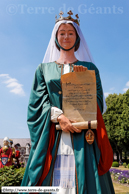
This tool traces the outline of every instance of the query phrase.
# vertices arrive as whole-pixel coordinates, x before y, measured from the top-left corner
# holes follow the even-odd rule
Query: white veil
[[[75,53],[76,58],[81,61],[93,62],[94,63],[93,59],[88,48],[87,44],[83,35],[80,28],[75,22],[65,20],[61,20],[63,21],[60,21],[56,23],[52,32],[51,38],[45,54],[43,61],[43,63],[46,62],[51,62],[55,61],[59,58],[60,54],[60,53],[55,44],[55,39],[56,33],[59,27],[62,23],[71,23],[75,28],[80,38],[80,44],[79,48]]]
[[[50,62],[57,61],[60,55],[60,53],[55,44],[55,41],[56,33],[59,27],[62,23],[71,23],[75,28],[80,38],[80,45],[78,49],[75,53],[76,58],[81,61],[85,61],[94,63],[94,61],[89,50],[88,46],[84,37],[80,28],[75,22],[65,20],[61,20],[63,21],[60,21],[56,23],[52,32],[51,38],[48,45],[45,55],[43,59],[43,63],[44,63]],[[105,112],[107,108],[106,105],[104,95],[103,96],[103,113]]]

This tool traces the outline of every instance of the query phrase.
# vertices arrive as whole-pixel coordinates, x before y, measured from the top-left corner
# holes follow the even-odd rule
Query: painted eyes
[[[63,36],[66,34],[64,33],[59,34],[62,36]],[[68,35],[73,35],[73,33],[69,33]]]

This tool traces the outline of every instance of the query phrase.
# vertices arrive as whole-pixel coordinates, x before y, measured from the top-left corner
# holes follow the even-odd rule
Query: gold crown
[[[62,10],[59,14],[60,16],[57,20],[57,16],[55,16],[56,20],[55,22],[57,23],[58,22],[62,20],[67,20],[72,21],[76,23],[77,23],[78,27],[80,25],[79,22],[80,22],[78,14],[75,15],[76,19],[74,19],[70,16],[73,15],[72,11],[71,10],[68,12],[66,13],[70,15],[66,17],[61,16],[65,13],[62,12]]]

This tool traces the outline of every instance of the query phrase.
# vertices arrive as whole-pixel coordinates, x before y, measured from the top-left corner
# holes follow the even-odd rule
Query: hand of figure
[[[80,72],[88,70],[86,69],[88,68],[81,65],[80,66],[74,65],[74,70],[73,68],[74,72]]]
[[[57,118],[57,120],[59,123],[62,130],[62,131],[67,132],[75,133],[74,132],[80,133],[82,131],[78,129],[71,124],[76,122],[71,120],[70,120],[62,114]]]
[[[10,160],[10,158],[8,158],[8,163]]]

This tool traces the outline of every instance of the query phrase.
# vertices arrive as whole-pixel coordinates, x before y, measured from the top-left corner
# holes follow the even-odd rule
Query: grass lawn
[[[115,191],[115,194],[129,194],[129,187],[125,186],[124,187],[124,183],[123,185],[116,182],[113,182],[114,187]]]

